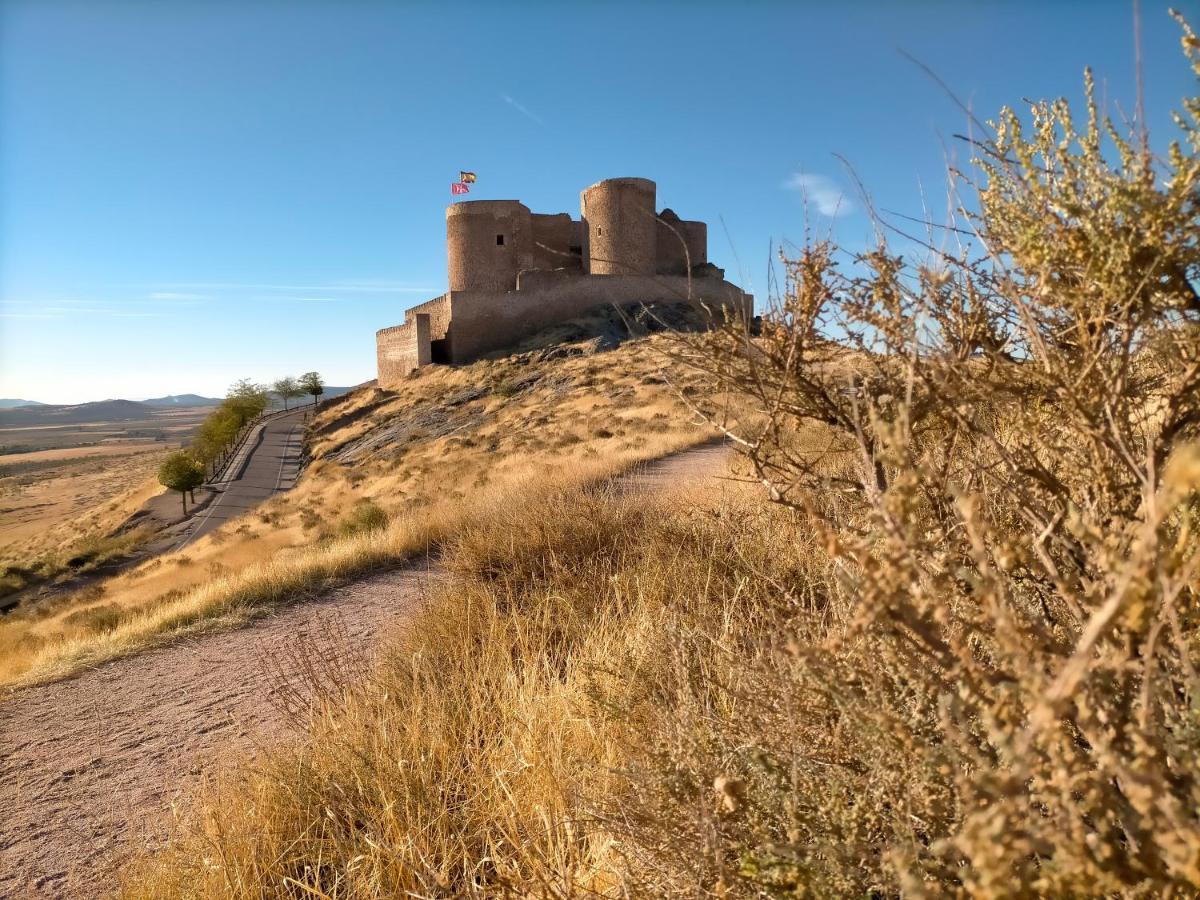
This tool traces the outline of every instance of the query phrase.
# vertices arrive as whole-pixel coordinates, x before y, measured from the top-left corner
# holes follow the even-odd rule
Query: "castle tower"
[[[533,241],[530,210],[518,201],[499,200],[495,201],[465,201],[449,205],[446,214],[449,289],[453,291],[483,291],[498,292],[515,290],[518,272],[533,265]]]
[[[584,260],[589,273],[595,275],[655,275],[657,250],[656,185],[651,180],[639,178],[620,178],[600,181],[581,192],[581,211],[585,226]]]
[[[704,265],[707,261],[707,227],[704,222],[683,220],[672,210],[668,208],[658,213],[657,250],[657,272],[661,275],[687,275],[689,269]]]

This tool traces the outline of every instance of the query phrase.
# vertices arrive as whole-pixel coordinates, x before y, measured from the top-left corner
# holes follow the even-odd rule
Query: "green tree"
[[[204,467],[187,451],[182,450],[169,454],[160,467],[157,480],[168,489],[180,491],[181,495],[183,514],[187,514],[187,497],[190,492],[194,503],[194,489],[204,483]]]
[[[248,379],[240,379],[231,386],[223,405],[234,412],[239,420],[239,427],[256,418],[264,412],[268,404],[267,389],[262,385],[255,383]]]
[[[191,443],[191,454],[203,464],[210,465],[220,459],[236,436],[241,424],[236,413],[223,404],[212,412],[200,425]]]
[[[248,379],[241,379],[231,386],[225,399],[199,426],[189,448],[190,455],[203,467],[211,465],[215,468],[219,460],[223,459],[245,425],[257,418],[264,412],[268,404],[267,388]],[[295,387],[292,396],[299,396],[299,388]]]
[[[314,371],[310,371],[300,376],[299,385],[304,392],[313,396],[313,405],[316,406],[318,397],[324,392],[324,382],[320,374]]]
[[[282,398],[285,410],[288,410],[288,400],[292,398],[298,397],[305,393],[305,390],[301,388],[296,379],[290,376],[286,376],[275,381],[272,386],[273,391]]]

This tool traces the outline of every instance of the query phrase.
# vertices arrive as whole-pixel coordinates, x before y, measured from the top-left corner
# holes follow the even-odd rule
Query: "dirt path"
[[[234,631],[214,633],[113,662],[66,681],[25,689],[0,703],[0,898],[89,898],[106,896],[113,886],[111,871],[131,845],[162,836],[173,802],[183,795],[210,763],[233,750],[252,749],[282,733],[284,717],[272,700],[276,680],[267,676],[264,659],[288,669],[289,649],[336,624],[354,646],[370,648],[381,630],[410,610],[440,573],[423,561],[337,589],[319,600],[287,608]],[[712,444],[649,464],[618,481],[620,490],[653,491],[717,474],[724,469],[728,451]]]

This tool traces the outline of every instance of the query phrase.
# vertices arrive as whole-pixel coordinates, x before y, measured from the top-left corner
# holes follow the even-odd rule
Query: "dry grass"
[[[590,819],[631,786],[619,769],[629,763],[625,740],[633,721],[609,720],[606,710],[629,710],[642,681],[628,678],[640,666],[672,666],[670,621],[702,612],[705,621],[718,621],[738,604],[737,551],[721,518],[576,489],[500,496],[456,532],[447,549],[450,580],[391,644],[376,676],[349,695],[329,696],[312,726],[312,737],[214,785],[206,808],[187,821],[169,852],[145,860],[125,894],[130,897],[325,896],[457,896],[528,890],[532,886],[603,890],[620,879],[619,844],[598,831]],[[676,606],[680,595],[693,598],[685,608]]]
[[[50,463],[64,464],[70,461],[78,461],[82,459],[93,461],[98,458],[141,454],[150,451],[161,451],[165,448],[162,442],[142,440],[128,443],[106,443],[97,445],[49,449],[26,452],[9,452],[0,457],[0,475],[8,475],[14,472],[40,468]]]
[[[312,716],[298,715],[301,738],[241,766],[234,760],[182,814],[167,848],[139,858],[126,874],[124,898],[471,896],[835,896],[964,894],[966,878],[988,877],[973,896],[1089,894],[1095,873],[1070,867],[1051,868],[1038,889],[1007,880],[1008,862],[977,859],[954,875],[913,866],[912,855],[946,843],[971,812],[960,793],[1003,776],[995,769],[942,762],[948,698],[906,671],[898,681],[889,637],[865,642],[856,632],[857,598],[841,589],[845,577],[803,517],[734,487],[669,503],[579,491],[501,496],[458,531],[444,560],[452,576],[385,648],[381,665],[363,682],[321,690]]]
[[[412,377],[399,392],[360,391],[317,418],[310,438],[314,460],[296,488],[176,553],[165,554],[102,583],[102,593],[88,592],[33,614],[13,614],[0,621],[0,684],[22,684],[60,677],[88,664],[130,653],[197,629],[232,624],[280,601],[301,599],[331,582],[428,549],[465,520],[479,499],[535,482],[605,477],[642,460],[662,456],[711,436],[656,376],[664,362],[661,338],[631,342],[609,352],[544,360],[529,354],[456,368],[434,367]],[[375,522],[387,519],[388,528],[362,528],[353,518],[366,508],[376,509]],[[83,615],[89,607],[104,607],[94,616]],[[491,386],[510,385],[498,394]]]

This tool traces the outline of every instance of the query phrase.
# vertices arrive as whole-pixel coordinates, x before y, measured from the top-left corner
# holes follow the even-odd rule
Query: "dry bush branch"
[[[838,727],[881,738],[877,752],[904,761],[911,783],[897,786],[880,834],[889,884],[918,895],[952,888],[982,894],[1175,891],[1200,887],[1200,788],[1194,765],[1200,738],[1194,711],[1198,556],[1192,541],[1200,431],[1200,243],[1200,100],[1185,99],[1184,138],[1164,161],[1150,156],[1139,134],[1123,135],[1097,108],[1087,74],[1087,124],[1078,131],[1065,102],[1032,104],[1030,136],[1018,115],[1006,109],[978,149],[980,208],[958,210],[986,252],[981,260],[924,244],[928,259],[915,264],[890,249],[883,228],[877,246],[841,266],[830,240],[811,241],[784,262],[789,278],[751,341],[736,327],[687,342],[675,351],[708,374],[714,394],[747,396],[761,416],[752,430],[727,426],[773,500],[800,512],[842,565],[830,589],[849,622],[803,653],[805,689],[820,689],[840,711]],[[945,807],[915,830],[908,819],[922,772],[941,771]],[[802,841],[778,851],[810,876],[823,864]],[[1195,39],[1185,29],[1185,45],[1198,75]],[[719,419],[721,408],[697,403],[700,412]]]

